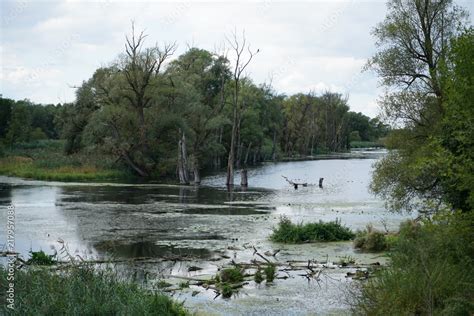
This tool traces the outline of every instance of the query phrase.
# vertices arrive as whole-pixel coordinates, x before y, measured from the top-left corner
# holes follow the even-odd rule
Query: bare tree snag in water
[[[195,184],[200,184],[201,182],[199,167],[199,164],[197,159],[195,159],[193,163],[193,167],[194,181]]]
[[[291,180],[287,177],[282,175],[283,178],[294,187],[295,190],[297,190],[299,186],[307,187],[308,185],[308,183],[304,182],[306,183],[299,183]]]
[[[248,178],[247,169],[242,169],[241,172],[241,186],[248,186]]]
[[[186,141],[184,132],[180,130],[181,137],[178,142],[178,175],[180,183],[181,184],[189,184],[189,177],[187,167],[188,167],[187,158],[186,145]]]
[[[306,182],[296,182],[292,180],[291,180],[287,177],[282,175],[282,176],[289,184],[293,186],[295,190],[297,190],[299,186],[306,187],[309,185],[316,185],[314,184],[309,184]],[[319,178],[319,188],[323,188],[323,182],[324,178]]]
[[[231,47],[235,56],[235,66],[233,72],[233,89],[232,94],[233,116],[231,138],[231,140],[228,159],[226,185],[231,187],[234,183],[234,167],[236,155],[236,148],[239,144],[237,142],[240,138],[240,127],[242,106],[239,102],[240,88],[240,80],[243,73],[253,57],[260,51],[252,52],[249,45],[246,43],[245,33],[242,34],[242,38],[240,41],[235,30],[232,34],[232,38],[227,38],[227,42]],[[249,56],[244,60],[244,49],[247,49]]]

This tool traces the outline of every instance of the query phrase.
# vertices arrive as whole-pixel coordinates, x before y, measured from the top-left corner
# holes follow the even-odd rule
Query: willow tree
[[[429,159],[433,152],[429,142],[430,137],[439,132],[441,122],[445,112],[444,98],[445,92],[443,70],[447,64],[447,55],[449,51],[451,40],[458,35],[466,16],[466,12],[453,4],[452,0],[390,0],[388,4],[388,12],[385,20],[376,27],[374,32],[379,50],[369,62],[368,67],[376,71],[389,92],[380,102],[384,118],[389,122],[404,127],[399,133],[394,133],[389,140],[389,145],[398,148],[398,151],[393,151],[377,164],[372,189],[387,199],[391,208],[396,210],[417,208],[429,201],[440,205],[443,188],[435,159]]]
[[[100,110],[94,112],[86,129],[89,141],[101,145],[127,164],[137,175],[147,177],[157,164],[157,156],[151,143],[156,142],[156,137],[152,136],[151,129],[156,124],[158,101],[158,89],[162,82],[160,71],[164,63],[173,53],[175,49],[174,45],[166,45],[162,48],[156,46],[148,48],[143,47],[146,36],[143,32],[137,34],[132,23],[132,34],[126,37],[125,52],[114,64],[109,67],[97,69],[93,77],[95,100]]]
[[[180,171],[180,182],[185,182],[186,167],[192,169],[195,183],[201,183],[200,170],[210,157],[223,151],[218,141],[218,132],[223,126],[228,124],[228,120],[223,113],[225,102],[225,88],[230,78],[230,72],[227,59],[222,56],[217,56],[205,50],[194,48],[190,48],[189,50],[171,63],[166,72],[167,76],[172,80],[178,100],[176,105],[179,109],[184,125],[181,129],[181,134],[179,150],[180,156],[178,167]],[[190,166],[186,165],[187,157],[186,143],[189,143]]]

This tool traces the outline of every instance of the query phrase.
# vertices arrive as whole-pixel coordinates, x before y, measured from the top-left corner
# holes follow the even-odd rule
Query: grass
[[[8,310],[10,315],[188,315],[183,307],[164,294],[153,292],[140,287],[136,283],[132,283],[118,279],[115,274],[109,271],[94,271],[91,267],[73,268],[61,273],[54,273],[44,268],[35,268],[24,270],[17,270],[15,274],[15,311]],[[5,294],[7,273],[4,268],[0,266],[0,291]],[[6,305],[2,303],[0,307],[0,314],[7,314]]]
[[[292,223],[288,218],[282,217],[277,227],[274,229],[270,239],[275,242],[289,243],[293,244],[309,242],[337,241],[354,239],[355,235],[350,229],[342,225],[338,220],[325,223],[325,222],[320,221],[316,223],[312,223],[302,224],[303,223],[296,224]]]
[[[360,294],[355,294],[354,314],[360,315],[474,315],[474,229],[474,214],[471,212],[463,214],[448,214],[437,216],[432,220],[419,224],[409,221],[402,224],[398,238],[394,243],[390,254],[391,262],[390,266],[380,270],[366,283],[361,284]]]
[[[4,175],[42,180],[57,181],[107,181],[131,178],[128,173],[120,170],[114,164],[114,158],[97,153],[87,152],[79,153],[67,156],[63,152],[64,141],[59,140],[44,140],[21,144],[17,144],[12,148],[4,149],[4,157],[0,159],[0,174]]]

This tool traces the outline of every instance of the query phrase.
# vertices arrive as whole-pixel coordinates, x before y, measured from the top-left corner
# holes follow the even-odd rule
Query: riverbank
[[[125,171],[119,170],[116,166],[114,169],[114,160],[105,155],[91,154],[86,152],[73,154],[67,156],[63,154],[64,141],[60,140],[43,140],[34,142],[16,145],[12,148],[3,149],[3,156],[0,160],[0,175],[4,175],[29,179],[55,181],[123,181],[133,179],[132,175]]]
[[[133,183],[144,181],[119,165],[116,159],[104,154],[100,154],[96,152],[90,153],[86,151],[69,155],[65,155],[63,150],[64,146],[64,140],[41,140],[29,143],[18,144],[11,148],[3,149],[3,153],[0,159],[0,175],[38,180],[68,182],[72,181],[85,182],[103,182],[107,181]],[[338,159],[374,158],[374,152],[380,148],[375,148],[359,148],[351,152],[325,153],[311,156],[283,157],[273,162],[281,162]],[[147,181],[159,180],[165,183],[173,183],[177,181],[173,178],[161,177],[157,179],[151,178]],[[241,182],[237,179],[236,183]]]

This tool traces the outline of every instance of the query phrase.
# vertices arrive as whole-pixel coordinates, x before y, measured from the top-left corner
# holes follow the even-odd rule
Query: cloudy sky
[[[1,0],[2,19],[0,52],[1,58],[0,92],[5,97],[16,99],[27,98],[38,103],[53,103],[74,101],[74,87],[88,79],[98,67],[109,64],[123,51],[125,35],[130,32],[131,20],[135,20],[137,29],[145,29],[148,36],[146,44],[150,45],[175,42],[180,46],[176,54],[184,52],[188,46],[195,46],[213,51],[222,51],[226,37],[234,30],[245,30],[246,36],[253,48],[261,50],[248,69],[248,74],[256,83],[271,82],[277,91],[288,94],[311,91],[320,92],[328,90],[348,94],[351,109],[373,117],[378,113],[376,101],[382,90],[373,74],[360,71],[362,67],[375,50],[374,40],[370,34],[371,29],[382,20],[386,12],[384,0],[342,0],[297,2],[268,0],[260,1],[223,1],[205,2],[188,0],[183,2],[143,1],[117,1],[111,0],[81,1],[75,0],[53,1],[23,0],[11,1]],[[458,4],[468,9],[472,17],[474,10],[474,0],[457,0]]]

